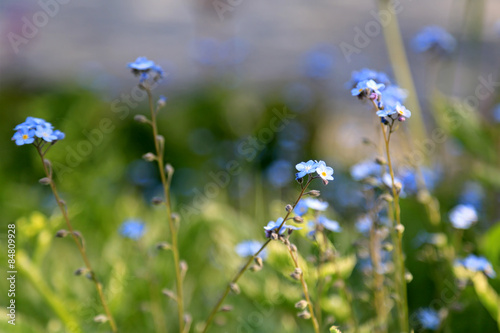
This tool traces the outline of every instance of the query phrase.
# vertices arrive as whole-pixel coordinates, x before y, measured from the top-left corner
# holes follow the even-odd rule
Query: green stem
[[[156,112],[153,102],[152,92],[148,87],[144,87],[148,95],[151,117],[151,127],[152,127],[158,167],[159,171],[165,198],[165,204],[171,236],[171,250],[173,254],[175,269],[178,313],[179,329],[180,333],[184,332],[184,313],[182,277],[180,269],[180,263],[178,245],[178,238],[177,229],[174,223],[172,216],[170,189],[170,183],[171,179],[169,175],[168,181],[165,172],[165,166],[163,160],[163,147],[161,147],[158,136]]]
[[[44,171],[47,177],[50,181],[49,183],[54,196],[65,221],[68,229],[80,253],[91,278],[95,285],[104,310],[111,326],[112,332],[118,332],[117,327],[108,306],[104,296],[102,285],[98,280],[88,258],[85,248],[72,227],[65,204],[61,199],[58,193],[55,183],[53,179],[52,170],[49,170],[44,158],[43,146],[34,144],[41,159]]]
[[[397,230],[403,227],[401,221],[401,215],[399,201],[399,194],[395,184],[394,170],[392,165],[389,146],[391,133],[392,133],[392,124],[389,128],[389,134],[387,134],[384,126],[381,122],[380,126],[384,136],[385,146],[388,166],[392,184],[393,204],[397,234],[397,242],[395,249],[397,256],[396,260],[399,260],[399,278],[395,278],[399,286],[398,290],[399,296],[397,300],[399,317],[400,319],[400,324],[402,332],[409,332],[408,304],[407,303],[407,289],[405,277],[405,270],[402,240],[403,234],[402,230]]]
[[[305,298],[306,299],[308,308],[310,313],[313,326],[316,333],[320,333],[319,325],[314,313],[313,305],[310,298],[307,285],[304,278],[304,275],[300,267],[298,260],[298,255],[297,258],[295,257],[292,250],[290,246],[287,246],[288,250],[291,257],[293,261],[295,268],[301,270],[300,276],[300,280]]]
[[[231,289],[231,285],[236,283],[243,274],[248,268],[258,255],[260,253],[264,250],[271,241],[269,238],[256,253],[251,257],[250,257],[246,263],[238,272],[228,284],[225,289],[215,306],[213,308],[207,320],[206,320],[204,328],[202,332],[203,333],[207,332],[210,325],[222,304],[225,299],[229,293]],[[311,182],[313,178],[309,177],[307,183],[303,186],[299,195],[297,199],[293,205],[291,210],[287,212],[287,213],[280,226],[276,229],[279,231],[285,222],[288,218],[295,207],[304,194],[305,191]]]

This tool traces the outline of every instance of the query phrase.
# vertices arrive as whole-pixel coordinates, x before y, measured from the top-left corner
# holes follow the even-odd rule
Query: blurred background
[[[436,127],[447,133],[447,139],[431,147],[422,164],[432,177],[429,186],[441,204],[441,225],[431,225],[411,184],[403,204],[408,266],[415,279],[409,284],[410,310],[429,305],[440,289],[431,274],[433,266],[420,261],[411,240],[422,230],[448,232],[447,211],[464,200],[475,201],[481,219],[475,231],[465,235],[472,248],[480,250],[499,268],[500,248],[497,241],[500,229],[494,227],[500,216],[500,173],[498,157],[500,150],[499,66],[500,52],[500,3],[495,0],[400,1],[396,4],[402,44],[386,35],[377,19],[380,8],[375,1],[262,1],[258,0],[134,1],[19,1],[5,0],[0,3],[0,109],[2,113],[0,151],[3,157],[0,167],[2,225],[16,222],[18,258],[18,325],[14,329],[2,321],[1,330],[25,332],[106,331],[106,327],[90,320],[101,311],[91,284],[73,275],[81,260],[71,241],[52,238],[64,224],[49,190],[37,183],[44,173],[32,146],[17,147],[10,139],[14,128],[28,116],[42,117],[67,134],[65,139],[53,147],[48,157],[53,161],[59,188],[67,203],[74,226],[86,236],[89,255],[105,285],[113,312],[123,332],[158,331],[158,327],[176,328],[175,303],[160,294],[161,289],[174,287],[170,253],[156,253],[154,245],[169,238],[163,210],[149,204],[152,198],[162,192],[156,168],[140,158],[154,148],[148,128],[133,121],[134,114],[148,114],[147,100],[126,65],[141,55],[153,59],[167,74],[153,94],[169,98],[159,117],[159,127],[166,140],[166,160],[176,168],[172,187],[175,210],[181,214],[181,255],[189,264],[186,291],[187,306],[195,324],[204,320],[220,291],[242,261],[234,252],[235,244],[248,239],[264,240],[263,226],[283,214],[283,206],[296,198],[295,164],[312,159],[324,160],[335,169],[335,180],[328,186],[313,184],[330,204],[328,215],[342,225],[344,232],[331,237],[339,252],[350,258],[356,251],[355,221],[363,211],[362,187],[351,178],[350,167],[379,154],[364,138],[377,141],[379,128],[372,111],[350,95],[351,73],[366,67],[386,73],[392,81],[407,90],[420,110],[404,125],[393,142],[397,163],[406,163],[409,154],[427,149],[425,140]],[[236,310],[218,317],[213,332],[309,332],[311,327],[295,317],[293,305],[300,297],[300,288],[288,278],[287,258],[279,255],[270,261],[271,269],[242,279],[242,295],[230,299]],[[497,332],[495,321],[470,291],[449,318],[448,332]],[[413,41],[418,32],[428,25],[440,25],[457,40],[451,52],[417,52]],[[447,112],[472,96],[478,96],[466,121],[456,128],[443,120]],[[123,221],[132,218],[146,222],[146,234],[138,241],[123,238],[118,231]],[[333,321],[342,324],[348,319],[344,300],[332,294],[326,306]],[[408,128],[418,112],[425,124],[426,134],[412,137]],[[405,86],[396,71],[408,64],[416,87]],[[353,264],[345,263],[355,291],[361,283]],[[407,63],[394,58],[390,47],[406,49]],[[238,161],[242,172],[226,177],[230,161]],[[360,291],[356,307],[361,314],[369,307]],[[305,234],[296,241],[307,249],[310,243]],[[277,118],[285,126],[270,131]],[[0,231],[4,245],[6,227]],[[76,322],[79,329],[67,329]]]

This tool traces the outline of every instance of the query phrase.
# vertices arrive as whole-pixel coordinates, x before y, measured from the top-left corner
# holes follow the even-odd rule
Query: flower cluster
[[[297,227],[283,223],[284,219],[280,217],[276,220],[278,221],[270,221],[264,228],[266,232],[266,236],[267,238],[271,238],[276,229],[281,228],[276,232],[280,235],[284,234],[284,232],[288,229],[290,234],[293,230],[298,230],[302,229],[301,227]]]
[[[318,175],[323,181],[325,185],[328,184],[328,181],[333,180],[333,176],[332,176],[334,172],[333,168],[327,166],[324,161],[309,160],[308,162],[302,162],[296,165],[296,170],[297,168],[298,173],[296,173],[296,180],[301,179],[308,174],[318,173]]]
[[[143,83],[149,79],[153,80],[153,82],[159,81],[160,79],[164,77],[164,72],[161,67],[156,64],[151,60],[149,60],[145,57],[139,57],[133,62],[128,64],[128,67],[131,68],[133,74],[140,77],[140,82]]]
[[[350,82],[354,84],[350,94],[357,97],[362,100],[367,99],[371,100],[377,108],[377,116],[379,116],[384,124],[392,123],[397,120],[402,122],[411,117],[411,113],[403,104],[407,96],[407,92],[395,85],[391,85],[385,74],[367,69],[363,69],[362,71],[353,73]]]
[[[463,205],[461,204],[452,209],[452,210],[449,214],[449,218],[454,228],[459,229],[467,229],[471,227],[474,223],[478,221],[477,213],[474,207],[470,205]]]
[[[64,139],[65,135],[64,133],[58,130],[54,130],[54,127],[48,122],[42,119],[38,118],[31,117],[27,117],[26,121],[16,126],[14,129],[16,132],[12,138],[13,141],[19,146],[26,144],[30,144],[34,143],[37,144],[43,141],[53,143],[57,142],[56,141]]]
[[[472,272],[481,272],[485,273],[488,277],[493,278],[497,276],[490,262],[485,258],[480,256],[476,256],[472,254],[465,258],[457,260],[455,263],[456,266],[462,266],[468,270]]]
[[[456,45],[456,41],[454,37],[441,27],[437,26],[427,26],[422,29],[414,38],[412,42],[414,48],[417,52],[436,51],[444,53],[451,53],[455,49]]]

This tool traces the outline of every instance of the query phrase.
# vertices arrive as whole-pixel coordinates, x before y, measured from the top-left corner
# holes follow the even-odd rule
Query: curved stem
[[[180,269],[180,263],[178,245],[178,238],[177,229],[172,218],[172,214],[170,192],[170,176],[168,181],[165,172],[165,166],[163,160],[163,148],[159,141],[158,136],[156,113],[154,108],[153,99],[151,91],[148,87],[145,87],[148,97],[151,116],[151,126],[153,130],[154,141],[157,159],[157,163],[164,192],[165,200],[165,204],[171,236],[171,250],[173,254],[175,268],[177,300],[178,311],[179,331],[182,333],[184,330],[184,318],[182,277]]]
[[[304,275],[302,271],[298,262],[298,257],[295,257],[292,250],[290,246],[287,246],[290,255],[294,263],[295,268],[301,270],[300,276],[300,280],[304,294],[311,317],[311,318],[315,332],[318,333],[320,332],[319,325],[314,313],[314,310],[312,302],[311,302],[309,294],[307,285],[304,279]]]
[[[104,296],[102,285],[96,277],[89,260],[84,246],[75,233],[74,229],[71,224],[65,204],[61,199],[59,195],[54,181],[53,180],[52,172],[48,168],[44,158],[44,152],[42,152],[43,147],[40,145],[35,145],[42,162],[43,168],[46,175],[50,180],[50,186],[59,208],[66,223],[68,229],[81,255],[86,267],[89,272],[91,280],[94,282],[102,305],[110,324],[112,332],[118,332],[117,327]]]
[[[225,299],[229,293],[231,289],[231,285],[237,282],[250,265],[255,259],[267,246],[271,241],[269,238],[256,253],[251,257],[250,257],[246,263],[238,272],[228,284],[225,289],[215,306],[213,308],[206,322],[202,333],[207,332],[210,325],[222,304]],[[288,218],[295,207],[304,194],[305,191],[313,179],[310,177],[305,185],[303,186],[299,195],[292,207],[292,208],[285,216],[281,225],[275,229],[280,230],[283,225]]]

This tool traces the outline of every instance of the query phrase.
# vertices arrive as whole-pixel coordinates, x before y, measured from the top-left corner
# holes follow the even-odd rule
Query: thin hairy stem
[[[68,229],[80,253],[91,278],[95,285],[101,302],[112,330],[112,332],[118,332],[117,327],[104,296],[102,285],[98,280],[87,256],[83,241],[80,241],[71,224],[65,204],[61,199],[58,193],[55,183],[53,179],[52,170],[48,168],[47,164],[44,157],[43,146],[39,145],[35,145],[38,153],[41,159],[44,171],[47,177],[50,181],[49,184],[61,212],[66,223]]]
[[[399,194],[395,182],[394,172],[391,159],[389,146],[391,133],[392,133],[392,124],[389,128],[388,134],[386,133],[386,129],[381,122],[381,127],[384,137],[387,161],[392,184],[393,206],[397,231],[397,243],[395,247],[397,258],[395,259],[399,261],[399,278],[395,278],[398,283],[398,290],[399,296],[397,300],[400,323],[402,332],[409,332],[408,304],[407,303],[407,289],[405,277],[405,270],[403,250],[402,242],[403,232],[401,220],[401,215],[399,201]]]
[[[376,227],[375,219],[372,216],[372,225],[370,231],[369,241],[370,255],[372,265],[372,269],[374,290],[374,294],[375,310],[377,315],[377,319],[376,332],[382,332],[386,330],[382,328],[385,324],[386,319],[385,312],[385,298],[384,294],[383,285],[384,278],[382,274],[380,274],[380,264],[381,260],[380,255],[380,242]]]
[[[294,265],[296,269],[300,270],[300,272],[299,276],[303,291],[311,317],[311,319],[315,332],[318,333],[320,332],[319,325],[314,313],[314,310],[313,305],[310,298],[307,285],[304,278],[304,275],[300,267],[298,260],[298,256],[296,257],[290,246],[287,246],[288,250],[289,253],[293,261]]]
[[[148,87],[145,87],[148,97],[151,116],[151,126],[153,130],[153,134],[158,168],[159,171],[165,198],[164,204],[165,204],[171,237],[171,249],[173,256],[175,269],[176,281],[177,302],[178,310],[179,332],[184,332],[184,320],[183,287],[183,281],[181,273],[178,245],[178,231],[175,225],[172,215],[170,192],[170,188],[171,174],[168,179],[165,173],[165,166],[163,160],[163,143],[161,143],[158,135],[157,124],[156,111],[154,107],[153,99],[151,91]]]
[[[256,253],[251,257],[250,257],[246,263],[238,272],[228,284],[225,289],[215,306],[213,308],[207,320],[206,320],[204,328],[202,332],[203,333],[207,332],[210,325],[220,308],[231,289],[231,285],[237,282],[250,265],[255,259],[267,246],[271,241],[269,238]],[[276,229],[279,231],[284,224],[297,204],[303,196],[305,191],[313,179],[310,176],[305,185],[303,185],[300,193],[294,204],[292,205],[292,209],[288,211],[280,226]]]

